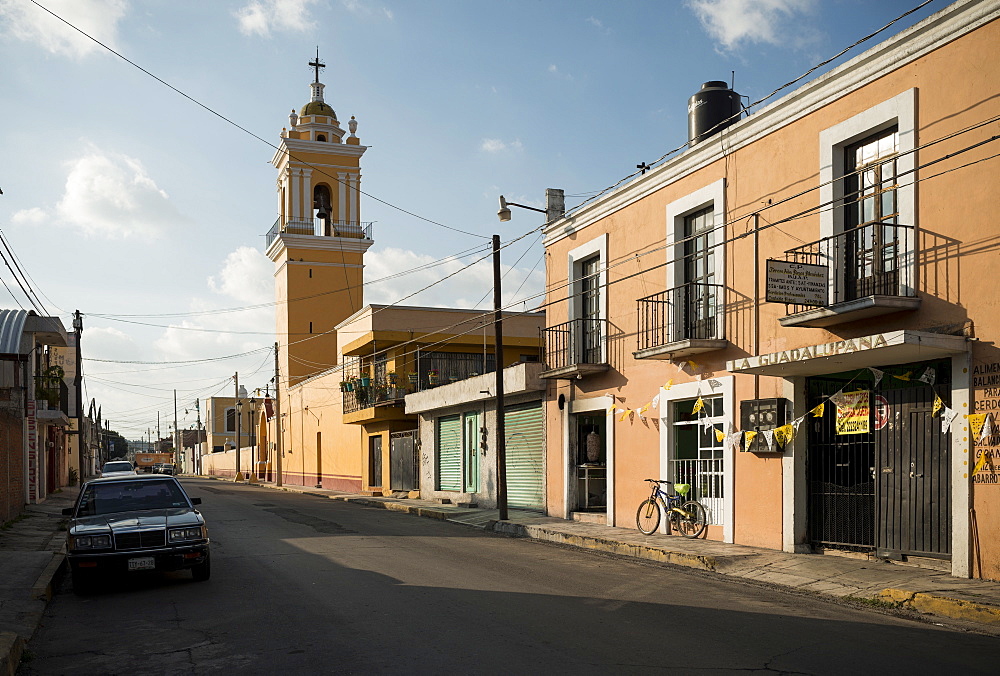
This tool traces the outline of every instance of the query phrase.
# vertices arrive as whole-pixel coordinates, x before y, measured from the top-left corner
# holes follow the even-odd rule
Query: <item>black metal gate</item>
[[[382,435],[378,435],[369,437],[369,487],[382,487]]]
[[[937,389],[915,379],[897,379],[887,372],[874,390],[874,377],[866,370],[808,379],[809,408],[815,406],[842,389],[870,389],[869,433],[837,435],[836,414],[832,411],[820,418],[808,417],[807,477],[809,493],[809,536],[814,546],[876,552],[877,556],[900,559],[907,555],[950,558],[950,436],[942,430],[940,418],[932,416],[935,389],[945,398],[950,391],[950,363],[944,361],[893,368],[917,375],[930,365],[937,375]]]
[[[873,476],[875,465],[875,442],[873,433],[842,435],[836,434],[836,416],[832,411],[819,418],[809,417],[807,472],[809,492],[809,537],[816,546],[864,550],[869,550],[874,547],[875,499],[875,482]],[[842,389],[855,374],[851,373],[841,378],[810,378],[808,382],[809,404],[810,408],[827,401],[828,397]]]
[[[943,432],[939,418],[932,417],[934,393],[931,387],[886,390],[882,393],[888,410],[887,422],[877,433],[877,469],[878,523],[876,543],[878,557],[901,559],[904,555],[949,558],[951,542],[950,516],[951,506],[950,483],[951,472],[949,459],[950,435]]]
[[[390,488],[394,491],[404,491],[419,490],[419,457],[415,442],[416,430],[390,433]]]

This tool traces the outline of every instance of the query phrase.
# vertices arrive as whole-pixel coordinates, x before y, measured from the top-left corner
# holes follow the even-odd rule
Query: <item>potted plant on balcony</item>
[[[387,382],[391,386],[396,386],[398,379],[398,374],[394,371],[390,371],[386,373]]]
[[[436,370],[432,369],[428,371],[428,380],[429,384],[433,386],[438,384],[439,372]]]
[[[54,410],[59,408],[60,400],[60,385],[65,373],[62,367],[55,365],[46,368],[40,376],[36,378],[35,399],[39,402],[45,402],[47,408]]]
[[[345,380],[340,382],[340,390],[343,392],[347,392],[351,391],[352,387],[350,381]]]
[[[414,372],[408,372],[407,375],[408,380],[411,385],[416,386],[418,383],[418,374]]]
[[[456,382],[460,379],[458,375],[456,374],[450,374],[448,380],[453,383]]]
[[[363,371],[360,375],[359,379],[361,387],[368,388],[371,384],[371,378],[369,372]]]

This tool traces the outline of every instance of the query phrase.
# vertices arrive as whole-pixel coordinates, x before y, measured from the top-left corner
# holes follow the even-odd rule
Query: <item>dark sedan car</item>
[[[112,586],[119,576],[138,571],[163,571],[191,569],[194,580],[202,581],[210,578],[210,554],[208,533],[204,518],[194,506],[201,503],[200,498],[189,498],[175,477],[164,475],[133,475],[95,479],[84,484],[75,506],[62,511],[71,518],[67,528],[67,555],[75,590],[84,590],[97,580],[98,574]]]

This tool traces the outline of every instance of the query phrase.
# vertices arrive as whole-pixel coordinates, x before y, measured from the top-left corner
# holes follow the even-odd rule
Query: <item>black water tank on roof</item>
[[[692,146],[738,121],[742,110],[740,96],[723,81],[711,81],[703,84],[699,92],[690,97],[688,104],[688,126],[689,146]]]

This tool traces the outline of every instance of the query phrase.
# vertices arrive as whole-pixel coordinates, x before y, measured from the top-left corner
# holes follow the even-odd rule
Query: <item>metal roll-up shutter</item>
[[[438,490],[453,491],[462,491],[462,427],[460,414],[452,416],[442,416],[437,419],[437,434],[436,432]]]
[[[507,497],[509,506],[523,509],[544,510],[545,504],[544,481],[544,454],[545,450],[543,409],[540,402],[507,407],[505,411],[505,417]]]

